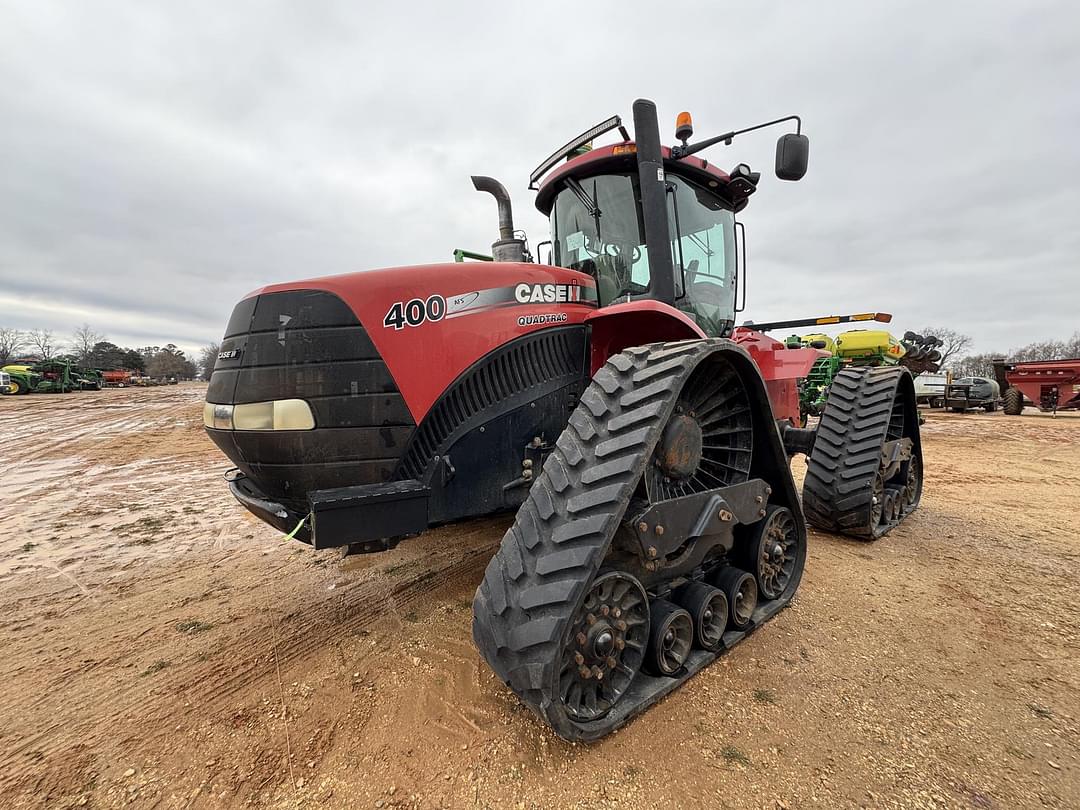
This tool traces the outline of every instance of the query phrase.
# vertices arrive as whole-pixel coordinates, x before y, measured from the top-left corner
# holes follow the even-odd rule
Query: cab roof
[[[636,171],[636,145],[632,140],[595,148],[560,164],[550,172],[540,185],[535,202],[537,209],[546,216],[550,214],[555,195],[562,186],[562,181],[568,177],[580,179],[600,174],[630,171]],[[665,172],[686,178],[712,189],[722,198],[730,201],[737,212],[746,204],[746,196],[729,194],[730,175],[702,158],[691,156],[672,161],[670,147],[661,146]]]

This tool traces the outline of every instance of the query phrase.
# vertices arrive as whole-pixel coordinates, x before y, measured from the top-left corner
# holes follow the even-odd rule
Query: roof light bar
[[[628,134],[623,127],[620,116],[616,115],[584,132],[553,153],[530,175],[529,190],[537,190],[537,181],[553,167],[572,152],[596,138],[614,129],[619,128],[625,140],[629,140]]]

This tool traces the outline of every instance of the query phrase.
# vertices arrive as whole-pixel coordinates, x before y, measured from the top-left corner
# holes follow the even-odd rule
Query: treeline
[[[960,358],[951,364],[951,369],[956,377],[976,376],[989,377],[993,375],[992,361],[997,358],[1004,358],[1012,362],[1056,360],[1074,358],[1080,358],[1080,331],[1076,331],[1069,339],[1034,342],[1007,352],[993,352],[967,355]]]
[[[173,377],[180,379],[193,379],[199,376],[199,369],[175,344],[130,348],[118,346],[85,324],[73,331],[70,339],[59,338],[49,329],[22,330],[0,327],[0,366],[21,359],[52,360],[64,360],[81,367],[108,370],[125,370],[156,378]]]

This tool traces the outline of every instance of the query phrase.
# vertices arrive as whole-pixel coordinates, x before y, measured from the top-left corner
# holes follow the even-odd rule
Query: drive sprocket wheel
[[[580,721],[590,721],[604,716],[621,698],[641,666],[649,640],[650,614],[647,595],[640,582],[631,575],[617,571],[609,571],[595,579],[575,618],[568,642],[564,649],[560,677],[560,693],[568,715]]]
[[[750,547],[750,557],[753,563],[753,570],[760,595],[765,600],[775,599],[782,595],[803,565],[806,549],[799,534],[793,514],[788,508],[774,505],[768,508],[767,516],[754,527],[754,535]]]
[[[650,503],[743,482],[749,478],[753,446],[753,430],[749,403],[746,390],[732,365],[721,358],[713,363],[709,374],[698,374],[689,380],[676,402],[674,412],[665,426],[646,472],[645,482]]]

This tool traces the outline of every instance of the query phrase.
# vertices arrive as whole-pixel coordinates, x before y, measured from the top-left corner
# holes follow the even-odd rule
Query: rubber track
[[[604,735],[623,721],[590,721],[587,730],[566,715],[559,694],[559,666],[569,625],[601,565],[628,502],[676,402],[678,392],[698,363],[724,341],[699,340],[632,348],[611,357],[595,375],[494,557],[490,562],[474,600],[473,635],[478,648],[495,672],[522,700],[566,739],[592,739]]]
[[[826,407],[820,420],[803,487],[803,510],[808,522],[819,529],[846,534],[865,539],[876,539],[891,529],[893,525],[871,526],[869,521],[873,481],[881,462],[881,450],[885,441],[901,375],[908,372],[898,367],[869,367],[856,369],[846,369],[837,374],[830,389]]]

